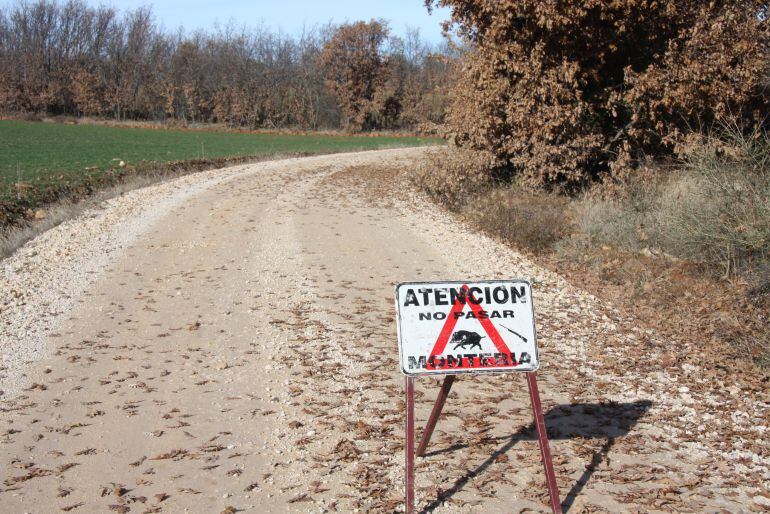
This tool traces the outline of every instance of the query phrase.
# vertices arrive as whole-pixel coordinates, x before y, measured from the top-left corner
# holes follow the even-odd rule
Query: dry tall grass
[[[550,252],[558,242],[568,236],[572,229],[572,222],[567,213],[569,203],[568,198],[552,194],[510,187],[493,189],[479,195],[461,211],[465,218],[473,224],[509,243],[537,254]]]
[[[747,268],[754,268],[767,263],[770,258],[770,141],[766,134],[756,134],[752,137],[745,137],[737,131],[729,131],[726,145],[721,138],[711,137],[693,147],[688,153],[680,176],[670,182],[663,192],[656,220],[660,234],[659,244],[669,252],[684,258],[721,266],[727,274]]]
[[[610,199],[595,191],[586,195],[573,204],[574,218],[580,231],[590,236],[594,241],[636,251],[646,247],[656,248],[669,255],[700,263],[729,275],[763,267],[770,259],[770,140],[766,134],[756,133],[747,137],[734,130],[723,130],[718,133],[700,138],[687,149],[682,164],[673,172],[634,176],[622,186],[621,196]]]

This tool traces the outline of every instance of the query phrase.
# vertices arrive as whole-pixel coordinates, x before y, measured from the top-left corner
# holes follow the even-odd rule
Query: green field
[[[20,182],[41,185],[102,173],[117,166],[121,160],[127,165],[140,167],[150,162],[165,162],[204,158],[208,159],[238,156],[258,156],[293,153],[324,153],[434,144],[439,140],[414,137],[331,135],[256,134],[194,130],[165,130],[15,121],[0,121],[0,179],[6,188]]]
[[[440,139],[404,136],[376,135],[246,133],[200,130],[135,128],[0,120],[0,225],[11,223],[35,208],[62,198],[78,198],[88,195],[91,191],[114,184],[133,174],[151,170],[167,162],[192,161],[186,166],[175,166],[176,173],[199,169],[225,164],[217,159],[248,156],[259,157],[284,154],[314,154],[424,145],[441,143]]]

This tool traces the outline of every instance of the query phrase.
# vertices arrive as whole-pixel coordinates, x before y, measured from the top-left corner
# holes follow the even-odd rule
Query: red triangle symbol
[[[510,350],[497,330],[488,317],[479,315],[483,310],[472,294],[468,292],[469,288],[466,283],[462,287],[448,315],[436,342],[429,356],[427,369],[437,369],[431,364],[436,356],[443,354],[460,316],[466,304],[469,305],[474,314],[484,330],[499,352],[510,356],[513,362],[513,356]],[[476,366],[472,365],[469,367],[489,367],[487,366]]]

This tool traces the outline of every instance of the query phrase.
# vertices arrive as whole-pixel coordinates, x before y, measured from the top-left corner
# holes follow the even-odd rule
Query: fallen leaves
[[[42,468],[34,467],[29,467],[27,473],[23,475],[13,477],[9,477],[4,480],[4,484],[7,486],[11,486],[20,483],[25,482],[34,478],[46,476],[53,474],[51,470]]]
[[[348,439],[341,439],[335,447],[334,452],[338,457],[338,459],[344,462],[352,462],[358,459],[360,452],[357,447],[355,443]]]
[[[68,435],[69,435],[71,431],[77,428],[85,427],[90,426],[89,424],[81,423],[74,423],[55,430],[58,432]]]
[[[77,463],[71,462],[73,463],[68,463],[57,466],[56,471],[57,475],[64,472],[71,468],[79,465],[79,463]]]
[[[288,503],[311,502],[313,501],[313,499],[309,494],[305,493],[301,493],[297,495],[288,500]]]
[[[121,497],[128,492],[124,485],[116,483],[111,483],[108,485],[102,487],[101,494],[102,497],[112,495],[117,497]]]
[[[212,445],[205,445],[197,448],[202,451],[205,452],[218,452],[223,450],[226,449],[226,446],[214,444],[210,444]]]
[[[146,456],[142,456],[141,458],[136,461],[129,463],[129,466],[136,467],[140,466],[143,463],[147,460],[147,457]]]
[[[149,458],[149,460],[166,460],[170,459],[177,460],[181,458],[187,457],[191,455],[189,451],[184,449],[173,449],[171,451],[157,455],[153,457]]]
[[[324,487],[323,486],[320,480],[315,480],[310,482],[309,487],[309,492],[315,494],[319,494],[324,492],[329,491],[329,489]]]

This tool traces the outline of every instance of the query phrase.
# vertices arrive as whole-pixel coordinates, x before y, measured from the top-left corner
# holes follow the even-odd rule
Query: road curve
[[[4,474],[0,492],[1,512],[224,512],[390,512],[403,508],[403,383],[398,371],[392,288],[398,281],[467,278],[522,277],[533,281],[542,367],[539,376],[561,495],[568,512],[752,512],[770,507],[766,391],[747,391],[739,376],[718,382],[709,371],[676,360],[676,341],[661,341],[650,326],[607,305],[496,242],[469,230],[408,189],[403,178],[428,149],[401,149],[273,161],[205,172],[128,193],[36,238],[2,264],[1,351],[0,444]],[[548,512],[547,497],[523,379],[515,375],[458,379],[427,456],[417,462],[417,497],[422,509],[439,512]],[[439,382],[418,380],[418,420],[426,419]]]

